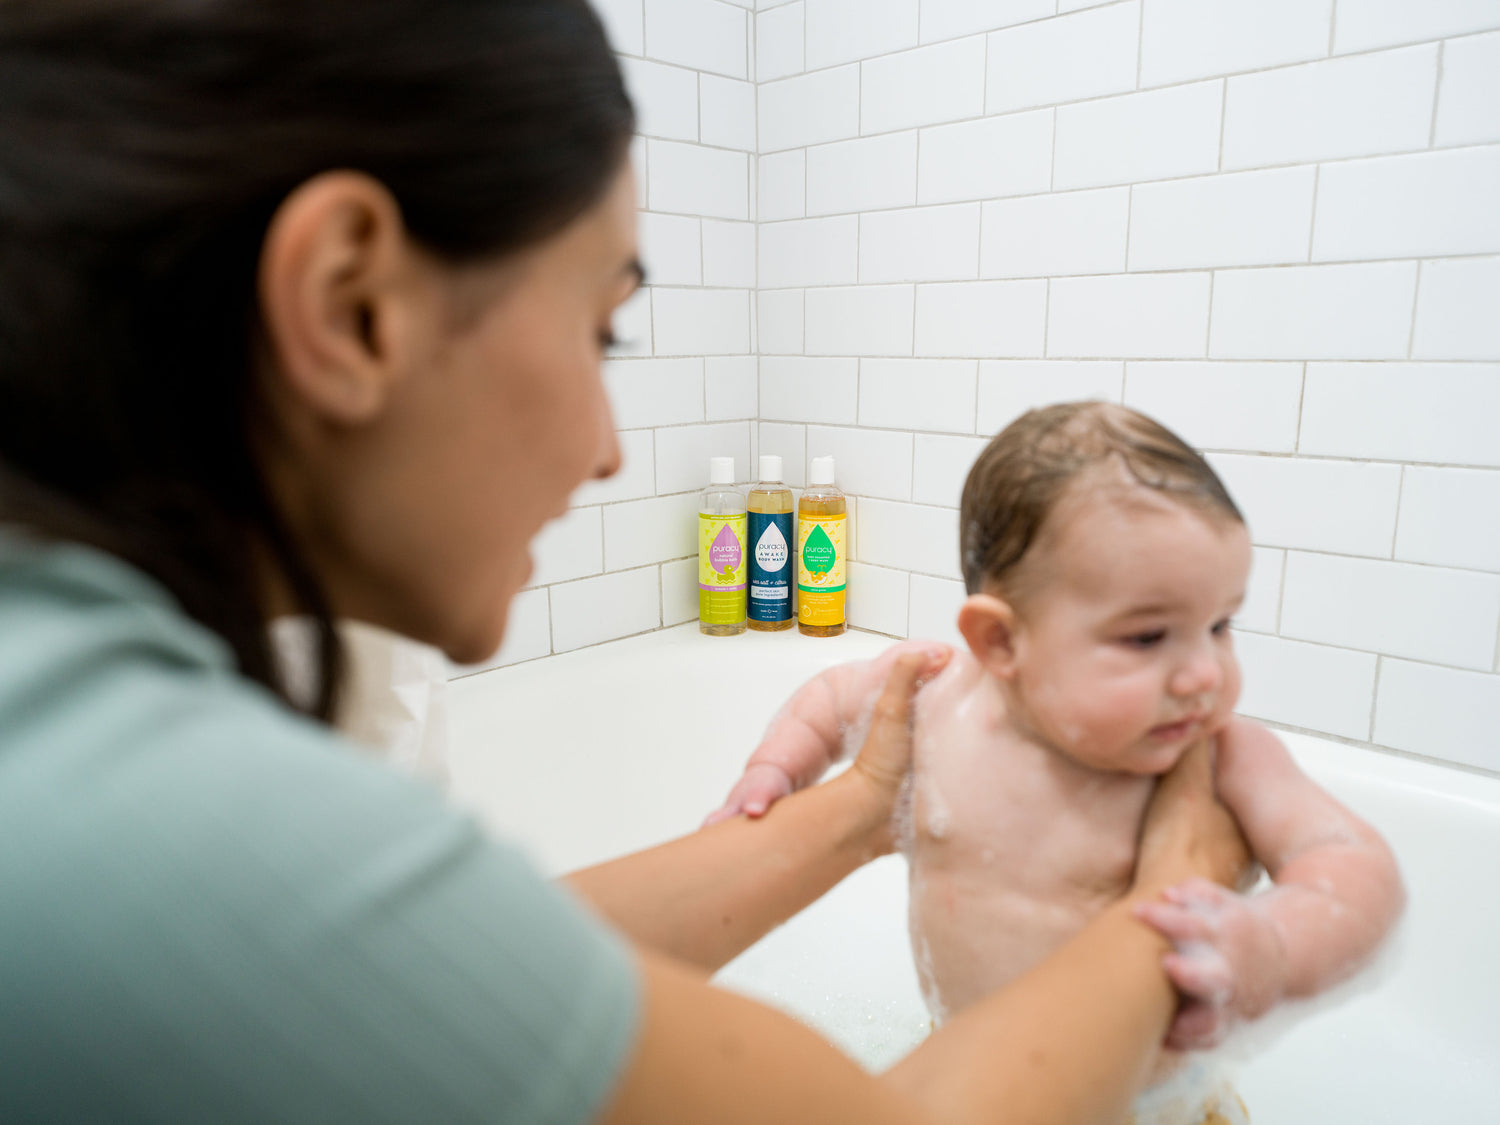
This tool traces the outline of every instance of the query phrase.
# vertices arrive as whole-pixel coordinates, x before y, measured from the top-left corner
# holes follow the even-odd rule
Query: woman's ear
[[[359,425],[380,414],[391,388],[409,362],[411,316],[402,302],[410,298],[411,253],[398,205],[383,184],[358,172],[329,172],[313,178],[295,189],[276,211],[263,244],[259,274],[260,305],[276,371],[294,401],[315,416],[336,424]]]
[[[976,660],[990,673],[1000,679],[1008,679],[1014,677],[1016,665],[1016,616],[1011,604],[999,598],[988,594],[975,594],[968,597],[961,607],[958,616],[958,626]]]

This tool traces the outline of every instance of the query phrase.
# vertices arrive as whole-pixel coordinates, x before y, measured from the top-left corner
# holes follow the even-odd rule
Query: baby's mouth
[[[1188,736],[1196,731],[1202,724],[1203,716],[1191,716],[1173,723],[1160,725],[1152,728],[1148,733],[1154,738],[1161,741],[1175,741]]]

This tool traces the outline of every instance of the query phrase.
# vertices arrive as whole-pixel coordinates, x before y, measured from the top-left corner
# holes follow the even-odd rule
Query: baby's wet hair
[[[1061,502],[1086,479],[1108,480],[1098,474],[1112,463],[1121,471],[1120,484],[1141,486],[1214,515],[1243,524],[1245,519],[1220,479],[1202,456],[1169,429],[1140,412],[1115,404],[1091,401],[1059,404],[1028,411],[995,436],[980,454],[966,479],[961,502],[961,560],[966,589],[972,594],[990,588],[1011,594],[1019,568]]]

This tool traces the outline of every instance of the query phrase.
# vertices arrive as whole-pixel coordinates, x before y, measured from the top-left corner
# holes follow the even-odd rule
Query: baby
[[[910,933],[923,994],[937,1023],[1033,967],[1129,887],[1144,813],[1157,780],[1198,740],[1213,739],[1218,791],[1275,886],[1252,896],[1196,881],[1175,888],[1139,913],[1174,945],[1163,966],[1183,998],[1167,1045],[1180,1050],[1211,1047],[1237,1022],[1257,1019],[1280,1000],[1309,997],[1354,974],[1370,958],[1403,909],[1404,894],[1393,856],[1376,833],[1307,778],[1271,731],[1231,714],[1241,689],[1230,624],[1243,600],[1252,552],[1243,518],[1208,463],[1172,433],[1139,413],[1114,405],[1081,402],[1031,411],[998,435],[979,456],[966,481],[961,506],[961,550],[968,596],[957,621],[967,645],[921,691],[915,703],[911,822],[904,845],[910,862]],[[835,667],[802,689],[779,714],[717,817],[760,814],[778,797],[816,780],[843,746],[840,731],[856,721],[908,643],[871,662]],[[1184,1071],[1137,1106],[1137,1119],[1169,1125],[1243,1121],[1245,1112],[1232,1092],[1168,1056],[1156,1078]]]

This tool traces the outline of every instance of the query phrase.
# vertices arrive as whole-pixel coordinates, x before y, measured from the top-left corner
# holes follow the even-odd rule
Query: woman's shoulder
[[[326,822],[345,806],[384,805],[392,832],[399,829],[403,807],[414,820],[444,812],[437,793],[368,761],[336,732],[288,708],[276,695],[239,674],[227,645],[187,616],[165,590],[139,571],[101,552],[73,545],[20,541],[7,532],[0,545],[0,838],[26,831],[45,834],[68,817],[35,816],[38,810],[64,811],[76,825],[93,827],[74,841],[147,822],[159,840],[174,834],[188,851],[221,845],[233,829],[249,834],[278,831],[276,820],[305,817],[312,800]]]
[[[634,1031],[635,984],[628,952],[512,849],[498,844],[429,785],[384,766],[235,673],[229,653],[129,568],[67,547],[54,554],[0,546],[0,887],[0,932],[6,935],[0,985],[30,1033],[25,1047],[0,1060],[0,1120],[45,1105],[48,1116],[106,1117],[105,1107],[133,1103],[158,1120],[478,1119],[482,1111],[518,1121],[582,1120],[601,1099]],[[108,1063],[128,1047],[151,1051],[152,1064],[110,1078]],[[100,1063],[81,1078],[48,1063],[63,1056]]]

